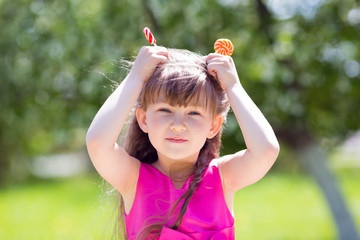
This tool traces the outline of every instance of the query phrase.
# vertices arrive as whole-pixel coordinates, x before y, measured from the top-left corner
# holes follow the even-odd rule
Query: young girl
[[[244,90],[239,80],[232,58],[214,53],[204,57],[185,50],[178,50],[155,46],[141,48],[130,72],[120,85],[108,98],[95,117],[88,131],[86,139],[89,154],[95,167],[102,177],[117,189],[122,197],[127,239],[195,239],[199,240],[212,239],[234,239],[233,199],[236,191],[261,179],[273,164],[279,154],[279,145],[271,126]],[[231,155],[219,157],[220,141],[222,127],[230,105],[235,114],[245,140],[247,148]],[[124,149],[117,144],[118,137],[134,105],[135,107],[127,131],[127,142]]]

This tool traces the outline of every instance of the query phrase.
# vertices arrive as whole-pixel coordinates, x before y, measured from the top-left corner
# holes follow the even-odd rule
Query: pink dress
[[[234,219],[225,202],[221,180],[218,167],[215,161],[212,161],[204,172],[202,181],[191,199],[181,224],[177,230],[168,228],[174,223],[176,214],[169,216],[173,205],[186,190],[193,177],[189,177],[181,189],[176,189],[173,184],[170,178],[162,173],[150,164],[141,163],[135,198],[133,205],[128,215],[125,214],[126,229],[129,240],[135,240],[139,232],[146,226],[153,223],[162,223],[163,227],[160,235],[157,239],[163,240],[167,239],[178,240],[231,240],[235,239],[234,223]],[[177,209],[178,211],[182,205],[182,201]]]

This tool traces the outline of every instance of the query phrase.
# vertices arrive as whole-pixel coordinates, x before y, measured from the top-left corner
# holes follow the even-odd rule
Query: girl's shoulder
[[[211,181],[221,183],[222,181],[221,174],[219,168],[219,163],[218,159],[214,159],[212,160],[211,160],[207,168],[204,170],[203,175],[203,180],[208,179],[205,181]]]
[[[209,168],[210,167],[218,168],[219,166],[219,158],[215,158],[211,160],[209,164]]]
[[[221,163],[220,158],[214,158],[216,159],[212,159],[209,164],[206,170],[205,171],[205,172],[209,172],[210,171],[212,173],[217,172],[220,176],[221,174],[220,170],[221,166]]]

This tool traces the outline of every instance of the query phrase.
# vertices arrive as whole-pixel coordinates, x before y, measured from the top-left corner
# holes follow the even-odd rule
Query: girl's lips
[[[186,139],[178,138],[166,138],[166,140],[174,143],[182,143],[188,141]]]

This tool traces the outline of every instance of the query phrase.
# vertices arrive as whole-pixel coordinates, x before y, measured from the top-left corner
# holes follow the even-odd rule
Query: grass
[[[92,175],[68,179],[58,180],[37,181],[22,185],[0,189],[0,239],[15,240],[70,239],[108,239],[109,234],[112,230],[112,224],[108,219],[114,206],[107,202],[108,198],[104,196],[103,185],[100,179]],[[268,175],[261,181],[238,192],[235,197],[236,239],[274,239],[278,240],[285,239],[337,239],[336,230],[325,200],[314,183],[309,177],[302,175],[294,175],[275,172]],[[360,228],[360,175],[358,170],[350,170],[337,172],[338,179],[352,215],[355,219],[358,229]]]
[[[83,178],[77,178],[60,181],[51,181],[37,182],[25,185],[8,188],[0,192],[0,220],[1,224],[0,231],[0,239],[12,239],[16,240],[27,239],[85,239],[82,237],[87,231],[86,226],[93,216],[95,209],[96,194],[98,193],[97,186],[91,179]]]
[[[329,211],[326,207],[326,203],[316,187],[313,184],[310,179],[302,176],[281,175],[277,174],[268,176],[255,185],[245,188],[236,195],[236,202],[239,204],[235,205],[237,237],[243,239],[335,239],[335,234],[334,228]]]

